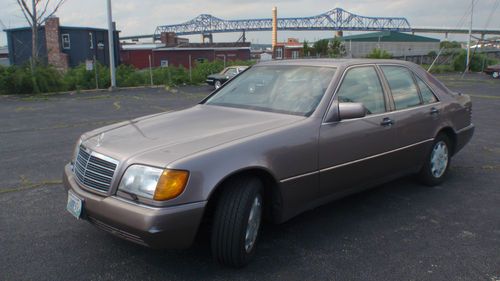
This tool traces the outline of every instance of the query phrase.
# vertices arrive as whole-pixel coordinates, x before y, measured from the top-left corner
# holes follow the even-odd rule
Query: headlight
[[[147,198],[162,201],[174,198],[181,194],[185,187],[188,179],[189,174],[187,171],[164,169],[166,170],[140,165],[131,165],[126,171],[117,189],[130,193]]]

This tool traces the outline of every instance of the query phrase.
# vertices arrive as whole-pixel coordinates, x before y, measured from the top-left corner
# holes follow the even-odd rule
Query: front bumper
[[[206,83],[210,85],[214,85],[214,81],[216,80],[213,79],[206,79]]]
[[[66,190],[70,190],[81,199],[83,200],[83,214],[82,218],[87,220],[96,226],[121,238],[146,246],[154,248],[165,248],[180,249],[189,247],[192,243],[195,237],[203,215],[206,201],[192,203],[169,207],[158,208],[135,203],[115,196],[102,196],[82,189],[75,180],[74,175],[69,164],[65,166],[63,178],[63,183]]]

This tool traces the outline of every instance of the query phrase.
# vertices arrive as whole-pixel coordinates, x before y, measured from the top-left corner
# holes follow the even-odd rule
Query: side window
[[[62,45],[63,49],[70,49],[71,47],[70,39],[70,35],[68,34],[62,34]]]
[[[424,104],[428,104],[437,102],[437,99],[430,88],[418,77],[415,76],[418,86],[420,90],[421,95],[423,99]]]
[[[377,74],[373,67],[356,67],[348,71],[344,78],[337,94],[339,102],[352,102],[361,103],[367,108],[367,114],[381,113],[386,111],[383,91]]]
[[[412,74],[406,68],[397,66],[381,66],[381,67],[388,82],[391,90],[396,109],[403,109],[419,105],[421,104],[420,98],[415,84],[413,78]]]

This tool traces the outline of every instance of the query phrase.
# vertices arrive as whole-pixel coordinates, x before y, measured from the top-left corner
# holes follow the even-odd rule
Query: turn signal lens
[[[161,175],[157,185],[156,190],[154,194],[154,200],[162,201],[171,199],[176,197],[180,195],[184,190],[188,180],[189,175],[188,171],[177,170],[173,170],[165,169]]]

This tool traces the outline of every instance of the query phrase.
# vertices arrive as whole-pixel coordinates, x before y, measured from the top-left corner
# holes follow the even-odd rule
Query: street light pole
[[[470,47],[472,28],[473,18],[474,4],[474,0],[472,0],[471,7],[471,13],[469,30],[468,34],[467,49],[466,68],[464,72],[469,72],[470,66]]]
[[[116,86],[115,63],[115,59],[114,38],[114,29],[112,19],[112,15],[111,0],[107,0],[107,9],[108,31],[108,38],[109,54],[110,60],[109,58],[110,65],[111,85],[110,90],[112,90],[117,87]]]

